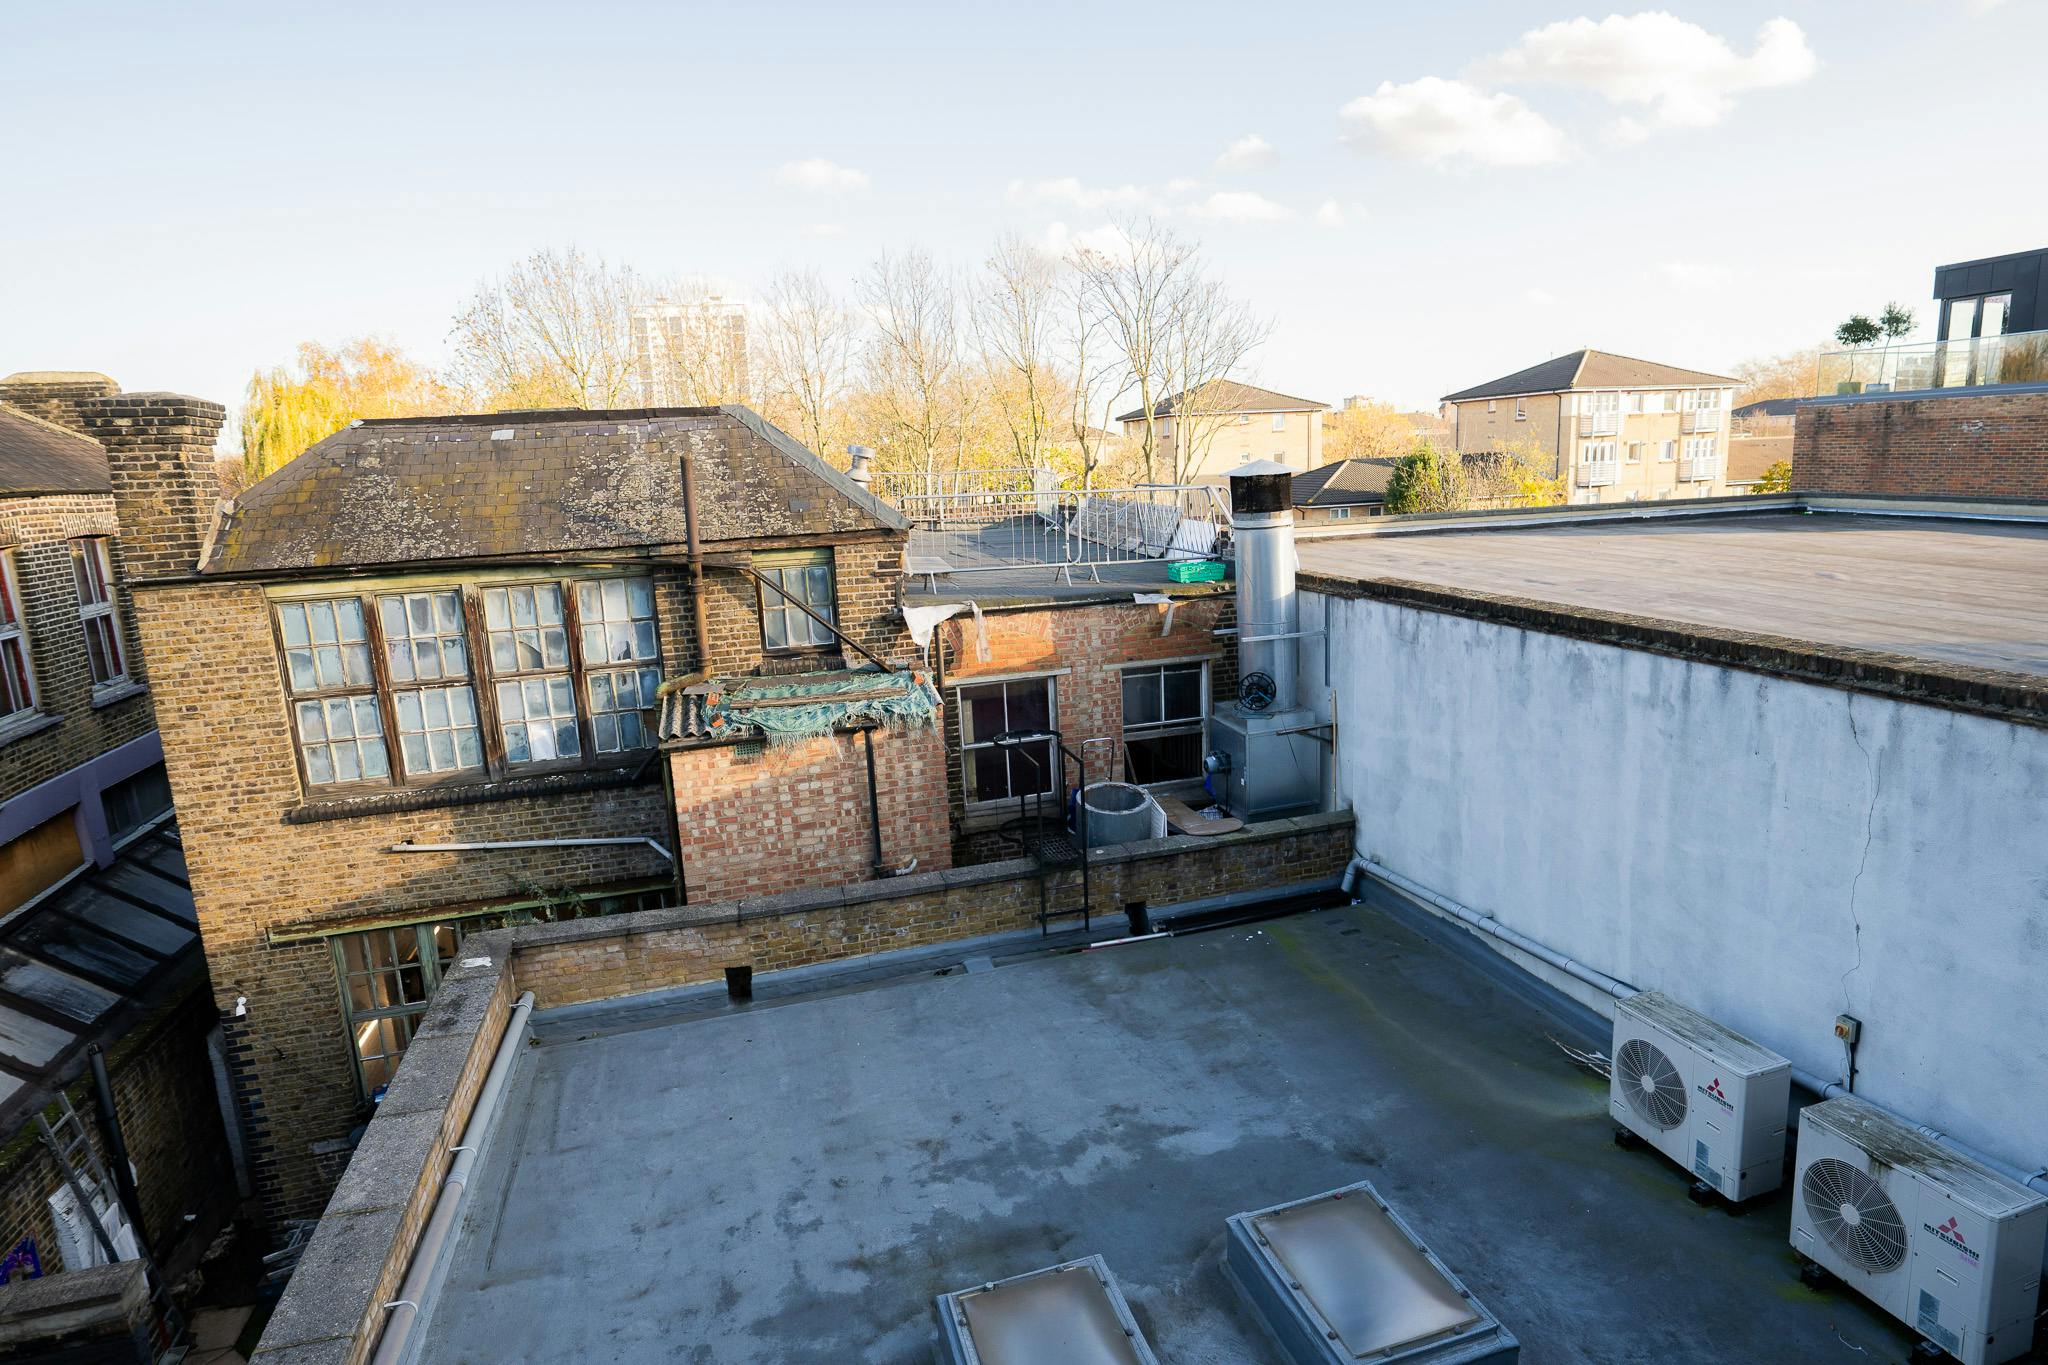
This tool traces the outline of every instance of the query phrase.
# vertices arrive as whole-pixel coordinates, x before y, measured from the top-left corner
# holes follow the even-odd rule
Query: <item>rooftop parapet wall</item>
[[[718,979],[726,966],[747,965],[765,971],[1032,927],[1039,909],[1037,873],[1029,860],[1015,859],[835,887],[809,888],[717,904],[655,910],[597,920],[528,926],[515,930],[517,990],[533,992],[540,1008],[605,999]],[[1351,855],[1353,819],[1348,811],[1257,823],[1232,834],[1203,838],[1181,835],[1098,848],[1090,861],[1095,922],[1120,930],[1125,903],[1144,900],[1152,908],[1206,897],[1339,877]],[[1077,870],[1054,877],[1047,898],[1054,907],[1079,910],[1080,876]],[[1055,921],[1061,927],[1080,925],[1077,919]]]
[[[1814,400],[1799,407],[1795,429],[1792,478],[1794,492],[2002,498],[2048,502],[2048,385],[2026,385],[1992,389]]]
[[[360,1365],[374,1352],[387,1304],[395,1299],[519,995],[532,990],[538,1008],[623,996],[714,979],[729,965],[748,962],[761,971],[1032,926],[1037,909],[1037,881],[1030,864],[1021,860],[839,887],[574,922],[520,926],[471,936],[433,1001],[397,1075],[355,1152],[250,1365]],[[1214,895],[1338,877],[1352,854],[1353,818],[1349,811],[1259,823],[1214,839],[1178,836],[1095,849],[1092,876],[1109,937],[1119,931],[1123,902],[1142,898],[1157,906]],[[1053,891],[1056,905],[1074,902],[1079,873],[1064,876]]]

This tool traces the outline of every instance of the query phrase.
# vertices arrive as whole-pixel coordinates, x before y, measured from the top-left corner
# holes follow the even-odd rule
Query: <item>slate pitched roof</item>
[[[1443,396],[1446,402],[1555,393],[1580,389],[1677,387],[1697,385],[1731,385],[1739,382],[1732,377],[1686,369],[1584,348],[1491,381]]]
[[[112,489],[104,450],[94,440],[6,404],[0,404],[0,496],[108,493]]]
[[[1327,410],[1330,405],[1321,401],[1285,395],[1271,390],[1227,380],[1218,380],[1202,386],[1196,390],[1173,394],[1156,402],[1152,410],[1154,417],[1172,416],[1179,410],[1183,399],[1191,392],[1198,396],[1193,410],[1206,414],[1235,413],[1312,412]],[[1119,422],[1142,421],[1146,411],[1141,407],[1113,419]]]
[[[259,573],[331,567],[529,557],[680,546],[686,541],[679,460],[685,452],[693,457],[702,542],[738,546],[755,539],[908,529],[902,516],[747,408],[728,407],[526,412],[360,421],[320,442],[242,495],[222,525],[202,573]]]
[[[1293,506],[1302,507],[1377,504],[1384,501],[1385,489],[1397,462],[1391,459],[1354,459],[1334,462],[1294,477],[1291,485]]]

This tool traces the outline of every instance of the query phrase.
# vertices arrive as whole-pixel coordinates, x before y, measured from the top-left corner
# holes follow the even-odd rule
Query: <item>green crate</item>
[[[1177,560],[1168,563],[1168,579],[1175,583],[1219,582],[1226,577],[1226,564],[1216,560]]]

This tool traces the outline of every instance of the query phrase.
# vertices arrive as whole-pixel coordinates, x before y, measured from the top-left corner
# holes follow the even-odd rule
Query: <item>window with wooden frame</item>
[[[125,681],[127,673],[120,636],[120,623],[114,600],[112,575],[106,537],[85,537],[70,541],[71,559],[91,678],[95,687],[104,687]]]
[[[1056,789],[1058,755],[1049,740],[1042,745],[997,748],[993,737],[1007,731],[1050,730],[1056,726],[1055,680],[1050,676],[961,686],[955,692],[959,719],[965,799],[969,805],[985,804]]]
[[[830,550],[756,556],[755,567],[765,581],[759,590],[763,645],[769,651],[820,649],[833,645],[835,638],[825,623],[836,625],[834,569]]]
[[[16,558],[14,550],[0,551],[0,726],[36,711],[38,701],[33,670],[31,644],[22,618]]]
[[[611,577],[436,585],[366,595],[278,601],[274,610],[307,789],[495,779],[647,748],[655,739],[644,711],[655,704],[661,668],[651,579]]]
[[[330,941],[341,983],[344,1022],[350,1038],[363,1097],[373,1100],[395,1072],[443,971],[451,964],[463,933],[460,923],[397,927],[337,936]]]
[[[575,703],[573,672],[563,594],[559,584],[550,582],[484,588],[482,595],[491,671],[495,681],[501,747],[507,764],[542,763],[580,758],[582,750]]]
[[[280,603],[275,616],[304,779],[309,789],[356,782],[389,780],[389,760],[365,614],[361,598],[343,597]]]
[[[1122,675],[1123,725],[1122,731],[1126,781],[1145,786],[1200,780],[1202,776],[1206,714],[1207,666],[1202,662],[1124,668]]]

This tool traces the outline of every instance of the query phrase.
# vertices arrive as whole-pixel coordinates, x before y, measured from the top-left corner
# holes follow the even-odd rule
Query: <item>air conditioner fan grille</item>
[[[1682,1079],[1666,1054],[1652,1044],[1640,1039],[1629,1039],[1617,1051],[1614,1075],[1630,1106],[1639,1117],[1658,1128],[1668,1130],[1682,1122],[1687,1112],[1687,1098]]]
[[[1833,1157],[1818,1159],[1806,1168],[1801,1180],[1801,1196],[1807,1212],[1820,1236],[1850,1263],[1867,1272],[1879,1273],[1893,1270],[1903,1263],[1907,1252],[1906,1231],[1897,1207],[1874,1178],[1845,1161]]]

